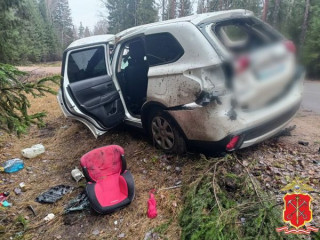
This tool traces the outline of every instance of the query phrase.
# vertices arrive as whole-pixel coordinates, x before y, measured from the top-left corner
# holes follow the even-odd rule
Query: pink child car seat
[[[115,145],[111,145],[92,150],[84,155],[81,159],[80,164],[83,170],[85,176],[88,182],[86,189],[87,194],[91,207],[97,212],[101,214],[108,214],[120,209],[130,204],[134,198],[135,192],[133,176],[131,174],[126,168],[126,163],[124,155],[124,151],[122,147]]]

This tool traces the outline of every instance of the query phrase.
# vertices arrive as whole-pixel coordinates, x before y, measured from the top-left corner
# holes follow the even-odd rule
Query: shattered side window
[[[68,78],[70,83],[79,81],[104,75],[108,74],[107,73],[105,58],[105,50],[103,46],[82,50],[72,52],[69,56],[68,61],[68,68],[67,72],[68,74]]]
[[[184,53],[183,49],[179,43],[171,34],[167,33],[161,33],[157,34],[147,35],[145,38],[146,43],[146,47],[147,59],[149,63],[149,66],[153,66],[165,64],[174,62],[178,60]]]

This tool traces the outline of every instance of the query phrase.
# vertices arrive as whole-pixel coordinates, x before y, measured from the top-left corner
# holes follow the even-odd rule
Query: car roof
[[[242,9],[238,9],[234,10],[220,11],[200,14],[197,14],[185,17],[173,19],[169,20],[142,25],[130,28],[121,32],[115,35],[117,40],[121,38],[125,38],[134,34],[139,34],[144,32],[146,28],[161,26],[168,24],[173,24],[181,22],[190,22],[195,25],[198,25],[207,22],[213,22],[225,19],[243,17],[253,16],[253,12],[248,10]]]
[[[105,34],[103,35],[98,35],[82,38],[77,40],[73,42],[68,46],[66,50],[72,48],[81,46],[94,44],[98,43],[109,42],[114,40],[115,35],[111,34]]]

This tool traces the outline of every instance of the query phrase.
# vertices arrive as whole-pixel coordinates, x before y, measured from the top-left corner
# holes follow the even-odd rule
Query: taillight
[[[226,146],[226,150],[229,151],[234,150],[240,138],[240,136],[236,136],[232,137],[232,138]]]
[[[250,65],[250,61],[248,57],[246,56],[242,56],[238,58],[237,59],[235,63],[235,69],[236,73],[241,73],[248,69],[249,65]]]
[[[285,43],[284,44],[288,51],[294,53],[296,53],[296,47],[294,43],[292,41],[288,40],[283,42]]]

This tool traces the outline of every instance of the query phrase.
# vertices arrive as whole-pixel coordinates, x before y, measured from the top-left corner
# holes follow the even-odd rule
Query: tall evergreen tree
[[[303,52],[303,61],[307,68],[307,72],[311,78],[318,79],[320,78],[320,40],[319,42],[320,36],[320,17],[319,19],[320,13],[320,2],[314,1],[312,1],[310,16],[310,21],[307,33],[306,38],[305,46],[302,48]]]
[[[54,26],[58,35],[60,42],[61,48],[63,49],[67,47],[73,40],[73,25],[71,15],[71,9],[70,11],[68,0],[57,0],[57,3],[52,15]]]
[[[157,11],[155,7],[155,0],[101,0],[108,12],[108,18],[107,18],[109,25],[109,29],[110,33],[116,33],[131,27],[147,23],[153,22],[157,20]]]
[[[88,27],[87,25],[84,31],[84,37],[88,37],[91,36],[91,33]]]
[[[141,1],[137,1],[136,15],[136,24],[134,25],[140,25],[154,22],[158,20],[157,11],[155,7],[155,0],[139,0]]]
[[[191,1],[189,0],[179,0],[178,5],[178,16],[181,17],[187,16],[192,14],[192,8]]]
[[[82,26],[82,22],[80,22],[79,30],[78,31],[78,35],[79,39],[83,38],[84,37],[84,33],[85,29],[83,25]]]

